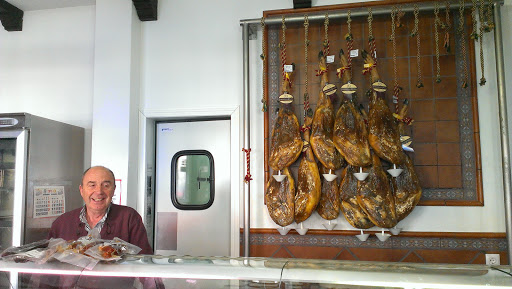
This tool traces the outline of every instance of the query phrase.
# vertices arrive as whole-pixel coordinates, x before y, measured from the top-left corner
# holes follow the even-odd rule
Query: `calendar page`
[[[34,218],[40,218],[47,217],[58,216],[65,212],[65,197],[64,186],[34,186],[34,210],[33,214]]]

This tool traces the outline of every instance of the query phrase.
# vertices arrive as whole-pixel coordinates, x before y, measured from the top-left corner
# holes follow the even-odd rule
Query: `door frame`
[[[154,223],[150,220],[146,220],[146,209],[148,204],[146,199],[147,181],[148,176],[152,177],[153,182],[152,189],[154,198],[154,179],[156,167],[154,162],[155,148],[155,121],[176,121],[194,119],[228,117],[230,121],[230,187],[231,193],[230,197],[231,201],[230,208],[231,212],[230,223],[230,257],[240,257],[240,214],[241,202],[240,193],[243,189],[243,174],[240,165],[243,161],[243,157],[241,149],[242,146],[240,138],[241,133],[240,116],[240,106],[235,107],[182,110],[155,110],[147,109],[139,112],[139,125],[138,180],[137,210],[142,217],[145,224]],[[154,206],[152,213],[154,213]]]

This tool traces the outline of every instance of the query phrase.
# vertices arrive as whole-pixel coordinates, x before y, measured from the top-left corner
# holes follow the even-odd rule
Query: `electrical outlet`
[[[486,260],[486,265],[500,265],[500,255],[498,254],[485,254]]]

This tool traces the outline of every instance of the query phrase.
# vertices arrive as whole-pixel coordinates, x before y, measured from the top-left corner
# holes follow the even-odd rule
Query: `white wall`
[[[94,6],[83,6],[83,7],[33,11],[25,12],[23,23],[23,32],[8,32],[0,27],[0,113],[13,112],[25,112],[86,128],[85,158],[86,166],[90,163],[90,150],[91,146],[93,75],[94,49],[94,33],[95,11]]]
[[[278,1],[273,0],[251,1],[222,0],[218,1],[159,1],[159,21],[142,23],[141,60],[141,113],[170,113],[181,114],[197,111],[227,111],[242,105],[242,35],[238,20],[260,18],[264,10],[292,8],[292,0]],[[93,121],[92,105],[93,93],[93,64],[95,13],[91,6],[30,12],[25,14],[23,32],[0,32],[0,112],[24,111],[80,125],[90,129]],[[488,83],[485,87],[479,87],[479,107],[485,203],[485,207],[419,207],[399,225],[410,231],[505,232],[496,88],[493,63],[494,51],[491,45],[486,45],[486,67]],[[254,178],[252,182],[252,228],[275,227],[263,206],[262,139],[262,115],[259,102],[261,95],[261,63],[258,58],[261,40],[251,41],[252,136],[251,172]],[[512,35],[511,26],[512,12],[508,1],[503,13],[504,40],[509,44]],[[319,217],[315,216],[305,224],[322,229]],[[114,127],[117,121],[108,117],[101,120],[101,125]],[[313,1],[314,6],[349,2],[347,1]],[[352,229],[340,216],[338,229]],[[129,144],[124,143],[120,150],[129,151]],[[511,55],[510,51],[504,49],[508,60]],[[6,100],[13,95],[17,96],[15,100]],[[66,69],[71,63],[75,69]],[[243,140],[241,134],[240,147]]]

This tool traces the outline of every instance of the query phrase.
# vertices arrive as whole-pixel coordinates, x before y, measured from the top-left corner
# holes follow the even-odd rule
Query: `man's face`
[[[92,167],[84,176],[82,182],[79,188],[82,197],[85,203],[88,212],[101,214],[106,212],[106,210],[111,202],[115,189],[115,181],[111,173],[106,169],[102,167]]]

